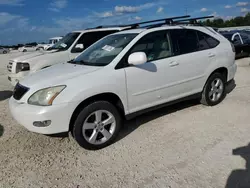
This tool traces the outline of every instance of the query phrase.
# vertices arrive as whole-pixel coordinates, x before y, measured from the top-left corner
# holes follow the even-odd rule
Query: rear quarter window
[[[201,38],[205,39],[207,43],[209,46],[209,48],[214,48],[219,45],[220,42],[218,40],[211,36],[207,34],[200,31],[197,31],[199,38],[200,39]]]

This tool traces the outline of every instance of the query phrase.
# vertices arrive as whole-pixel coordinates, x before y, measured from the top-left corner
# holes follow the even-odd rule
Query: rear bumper
[[[234,63],[233,65],[228,68],[228,76],[227,81],[230,81],[234,79],[237,69],[237,65]]]

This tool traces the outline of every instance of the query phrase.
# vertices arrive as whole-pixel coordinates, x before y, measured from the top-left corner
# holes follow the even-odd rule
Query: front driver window
[[[130,54],[134,53],[135,52],[144,52],[147,56],[148,61],[153,61],[165,58],[170,57],[173,55],[170,43],[170,38],[168,32],[164,31],[158,31],[149,34],[145,36],[137,42],[133,48],[131,49]]]

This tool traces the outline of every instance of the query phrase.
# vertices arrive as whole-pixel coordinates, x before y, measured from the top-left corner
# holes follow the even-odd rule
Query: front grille
[[[18,83],[18,85],[17,83],[14,89],[13,94],[14,99],[19,100],[20,100],[29,89],[29,88],[26,87],[21,85],[21,84]]]
[[[10,72],[12,72],[12,69],[13,61],[10,61],[8,65],[7,66],[7,70]]]

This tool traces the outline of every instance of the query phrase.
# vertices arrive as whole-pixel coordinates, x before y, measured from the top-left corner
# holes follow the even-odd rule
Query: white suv
[[[122,30],[128,27],[111,27],[109,28],[102,28],[88,29],[80,31],[76,31],[69,33],[62,39],[47,51],[39,51],[11,59],[7,67],[9,74],[8,79],[14,87],[17,82],[21,81],[24,77],[33,73],[37,71],[48,67],[55,64],[68,61],[75,58],[78,55],[85,49],[98,40],[108,35]],[[34,51],[36,50],[34,47]]]
[[[87,49],[73,61],[62,63],[36,73],[21,81],[15,88],[13,96],[9,102],[10,109],[13,116],[17,121],[31,131],[47,135],[72,131],[75,140],[83,147],[89,149],[100,149],[112,143],[118,134],[122,125],[123,118],[129,119],[141,113],[157,107],[191,97],[198,97],[203,104],[211,106],[216,105],[222,101],[226,95],[225,85],[234,78],[237,67],[235,63],[235,53],[229,41],[211,28],[192,26],[163,26],[153,28],[135,29],[124,31],[107,36]]]

